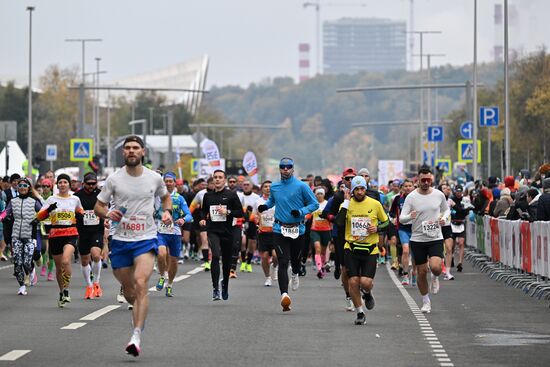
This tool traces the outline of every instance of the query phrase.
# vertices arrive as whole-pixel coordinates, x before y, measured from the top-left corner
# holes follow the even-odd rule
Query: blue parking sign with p
[[[499,108],[498,106],[495,106],[491,107],[480,107],[479,112],[479,123],[481,127],[496,126],[498,126],[499,122]]]
[[[442,142],[443,140],[443,127],[441,126],[429,126],[428,129],[428,141],[433,142]]]

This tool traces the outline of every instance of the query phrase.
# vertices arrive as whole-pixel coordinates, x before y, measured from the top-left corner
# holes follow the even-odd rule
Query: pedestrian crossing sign
[[[93,139],[82,139],[76,138],[74,139],[70,139],[70,161],[79,161],[86,162],[92,159],[93,147]]]
[[[458,140],[458,161],[464,163],[472,163],[473,159],[473,140]],[[481,163],[481,141],[477,139],[477,163]]]
[[[451,176],[452,174],[452,167],[451,160],[449,159],[436,159],[435,162],[435,167],[443,171],[443,176]]]

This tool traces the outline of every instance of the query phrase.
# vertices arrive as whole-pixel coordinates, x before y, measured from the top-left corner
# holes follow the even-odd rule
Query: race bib
[[[99,217],[96,216],[94,212],[94,210],[85,210],[84,213],[83,218],[83,222],[85,226],[92,226],[99,225],[100,222]]]
[[[284,237],[288,237],[289,238],[294,239],[298,238],[300,230],[299,229],[299,225],[295,225],[297,226],[281,226],[281,233]]]
[[[262,226],[265,227],[273,227],[274,221],[274,215],[271,213],[267,213],[269,214],[262,214],[261,219],[262,217]]]
[[[69,226],[74,224],[74,212],[69,210],[57,210],[55,213],[55,224],[58,225],[62,225]]]
[[[369,235],[368,231],[368,227],[371,223],[371,218],[369,217],[352,217],[351,220],[351,235],[354,237],[366,237]]]
[[[440,226],[438,221],[423,221],[422,224],[422,232],[426,235],[430,237],[434,237],[434,238],[439,236],[441,232]]]
[[[174,234],[174,227],[173,223],[171,223],[168,225],[167,225],[162,222],[160,222],[158,228],[158,233],[165,234]]]
[[[460,224],[456,225],[455,224],[451,224],[452,232],[455,233],[460,233],[464,232],[465,228],[464,229],[464,224]]]
[[[146,216],[142,215],[135,215],[128,218],[123,218],[120,223],[120,227],[122,230],[125,237],[127,236],[129,237],[134,236],[136,237],[145,234],[146,226]]]
[[[210,220],[213,222],[222,222],[226,221],[227,217],[227,215],[225,214],[221,214],[220,211],[223,207],[227,212],[227,206],[225,205],[213,205],[211,206],[210,207]]]

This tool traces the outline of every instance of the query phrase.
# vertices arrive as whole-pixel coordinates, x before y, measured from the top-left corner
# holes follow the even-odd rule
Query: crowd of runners
[[[278,285],[282,312],[292,311],[291,293],[299,289],[300,277],[309,276],[320,282],[330,274],[343,285],[342,307],[356,314],[355,325],[366,324],[366,311],[375,308],[373,282],[378,267],[385,264],[395,271],[403,286],[419,288],[423,313],[432,312],[431,295],[439,293],[440,279],[451,281],[463,268],[466,218],[476,212],[482,214],[490,211],[491,203],[484,199],[488,184],[483,182],[435,180],[432,170],[425,165],[410,179],[397,178],[381,186],[371,178],[368,168],[344,167],[338,183],[311,174],[301,180],[294,173],[295,161],[285,156],[279,163],[280,179],[258,183],[244,177],[227,176],[223,170],[217,170],[207,179],[198,178],[190,184],[180,179],[172,172],[152,171],[142,164],[145,152],[143,140],[137,136],[128,136],[123,145],[125,165],[100,183],[95,173],[87,173],[82,180],[63,174],[55,176],[49,171],[33,184],[32,180],[14,174],[6,180],[0,203],[3,239],[1,249],[2,262],[7,260],[6,254],[12,257],[19,295],[25,296],[40,277],[48,281],[56,281],[59,289],[57,304],[62,309],[74,299],[75,284],[69,294],[74,263],[78,261],[83,278],[81,297],[88,300],[104,296],[100,282],[102,269],[110,266],[121,286],[116,300],[127,303],[132,312],[133,331],[125,352],[135,356],[140,354],[141,335],[148,310],[148,281],[157,270],[156,289],[171,298],[178,294],[173,285],[180,264],[187,259],[201,262],[212,281],[212,301],[228,300],[230,296],[230,280],[254,271],[253,264],[260,264],[264,287]]]

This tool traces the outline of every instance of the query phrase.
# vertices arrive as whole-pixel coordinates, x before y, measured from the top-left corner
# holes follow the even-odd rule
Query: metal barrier
[[[550,222],[542,222],[512,221],[485,216],[476,215],[473,220],[468,219],[466,223],[466,244],[472,249],[464,256],[482,271],[488,273],[491,278],[502,281],[507,285],[522,289],[526,294],[539,299],[550,299]]]

